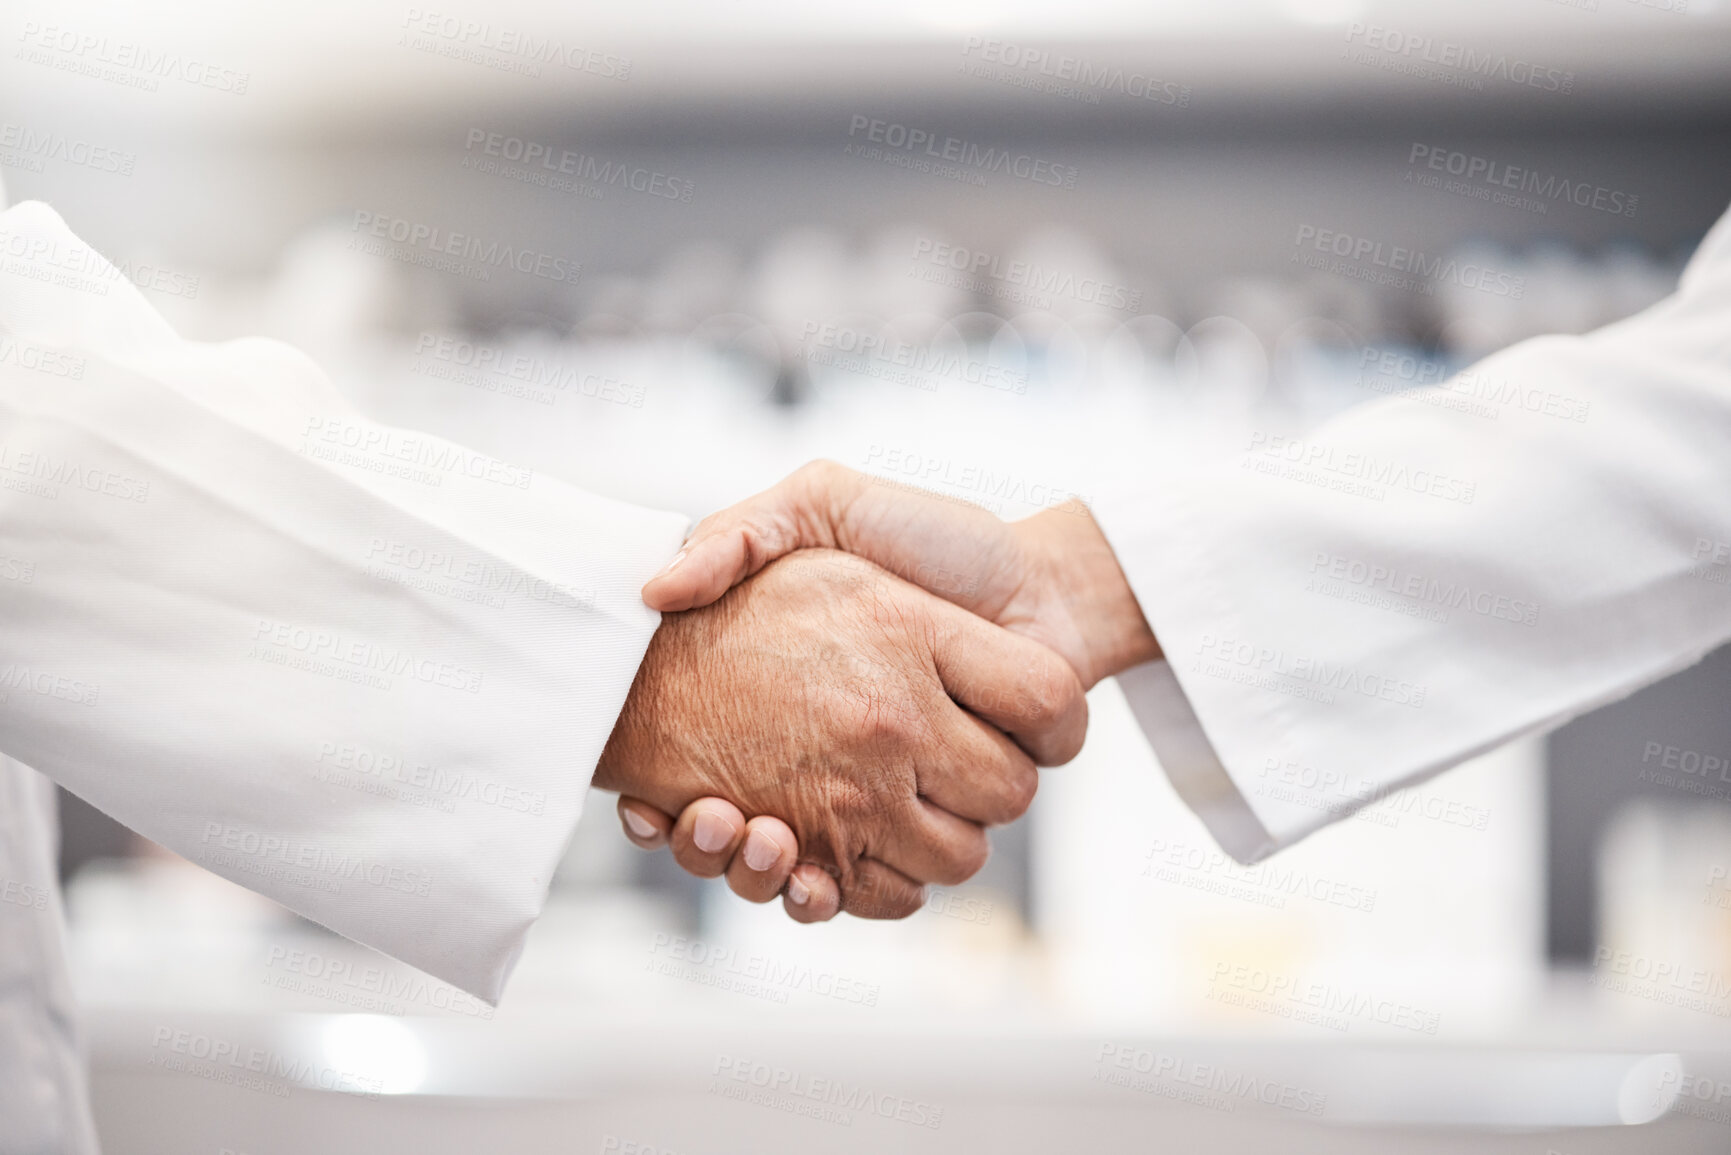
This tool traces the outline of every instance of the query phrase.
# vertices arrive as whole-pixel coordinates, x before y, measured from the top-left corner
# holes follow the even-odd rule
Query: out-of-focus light
[[[419,1040],[405,1024],[386,1016],[356,1014],[339,1016],[325,1028],[322,1042],[326,1063],[341,1082],[342,1089],[353,1091],[362,1090],[384,1094],[407,1094],[417,1090],[426,1079],[427,1057]]]
[[[1684,1074],[1681,1058],[1677,1054],[1651,1055],[1632,1066],[1624,1077],[1619,1092],[1619,1114],[1626,1125],[1646,1124],[1666,1114],[1677,1098]]]

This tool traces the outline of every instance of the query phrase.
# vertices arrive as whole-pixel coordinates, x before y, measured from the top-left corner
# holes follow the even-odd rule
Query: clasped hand
[[[863,917],[900,918],[919,908],[926,883],[956,884],[972,876],[989,857],[985,827],[1019,818],[1035,795],[1038,765],[1060,765],[1079,751],[1087,721],[1085,690],[1101,679],[1160,653],[1104,536],[1079,502],[1009,524],[976,507],[894,487],[830,463],[817,461],[774,488],[702,521],[673,562],[644,588],[644,601],[665,614],[596,771],[595,785],[620,792],[620,817],[632,842],[649,849],[669,842],[680,865],[701,877],[725,876],[738,894],[758,903],[782,894],[791,917],[819,922],[842,910]]]

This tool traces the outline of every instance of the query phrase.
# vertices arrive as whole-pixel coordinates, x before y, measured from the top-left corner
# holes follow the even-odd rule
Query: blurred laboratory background
[[[213,341],[263,333],[299,345],[368,411],[629,501],[704,515],[819,457],[1019,517],[1203,456],[1242,451],[1250,429],[1298,434],[1351,405],[1430,384],[1525,336],[1598,328],[1659,301],[1731,196],[1731,6],[1720,0],[1250,0],[774,4],[534,0],[256,5],[19,0],[0,15],[0,165],[11,200],[46,199],[188,337]],[[904,923],[799,927],[626,844],[607,796],[594,794],[504,1004],[495,1011],[157,849],[63,794],[63,856],[76,983],[88,1017],[98,1121],[111,1154],[212,1152],[1209,1150],[1214,1151],[1731,1151],[1731,654],[1623,702],[1386,799],[1255,869],[1230,864],[1175,795],[1110,682],[1096,690],[1087,749],[1044,779],[1030,815],[996,834],[988,869]],[[163,1030],[282,1059],[276,1077],[163,1058]],[[1495,423],[1517,402],[1491,389],[1441,392],[1437,402]],[[1253,789],[1315,790],[1314,768],[1280,767]],[[390,788],[362,761],[341,770],[354,789]]]

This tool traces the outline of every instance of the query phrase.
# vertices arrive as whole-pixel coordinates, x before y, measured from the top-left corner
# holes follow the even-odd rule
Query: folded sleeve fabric
[[[373,422],[350,406],[306,357],[270,341],[199,344],[180,339],[129,282],[38,202],[0,213],[0,746],[143,835],[316,921],[496,1002],[576,821],[594,767],[659,619],[640,602],[639,588],[679,547],[686,519],[609,500],[439,438]]]
[[[1538,338],[1499,352],[1442,384],[1355,408],[1300,437],[1253,429],[1235,460],[1100,501],[1095,511],[1164,650],[1164,659],[1122,674],[1120,684],[1175,788],[1235,858],[1252,862],[1377,799],[1520,736],[1544,731],[1692,664],[1731,637],[1731,217],[1710,232],[1672,296],[1645,312],[1587,335]]]

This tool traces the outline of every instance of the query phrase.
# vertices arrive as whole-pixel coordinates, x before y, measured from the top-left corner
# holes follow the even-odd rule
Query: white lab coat
[[[498,998],[578,813],[587,782],[657,622],[637,593],[683,538],[684,518],[608,501],[427,436],[386,428],[353,411],[306,358],[273,342],[183,343],[130,286],[39,203],[0,214],[0,743],[13,755],[149,837],[317,921],[492,1001]],[[1731,541],[1731,225],[1720,223],[1671,302],[1591,337],[1536,340],[1488,360],[1479,371],[1589,404],[1583,423],[1507,405],[1495,423],[1395,400],[1344,415],[1297,450],[1318,485],[1253,471],[1272,454],[1099,503],[1098,514],[1169,657],[1120,678],[1169,775],[1228,850],[1247,861],[1288,843],[1375,795],[1630,691],[1694,660],[1731,634],[1731,600],[1713,544]],[[0,870],[51,895],[43,908],[0,904],[1,1153],[93,1150],[62,965],[44,780],[8,762]],[[1350,596],[1355,564],[1384,566],[1371,606],[1303,588],[1338,560]],[[1338,492],[1368,476],[1386,488],[1381,500]],[[414,802],[431,792],[456,801],[450,812]],[[1433,586],[1467,587],[1467,609]],[[12,1128],[13,1094],[32,1125]]]
[[[0,1153],[7,1155],[85,1155],[96,1151],[73,996],[65,963],[56,857],[57,820],[52,783],[11,758],[0,757]]]
[[[272,341],[182,342],[132,286],[39,202],[0,213],[0,742],[6,752],[152,839],[331,928],[491,1001],[497,1000],[570,836],[594,767],[658,621],[638,593],[684,538],[685,517],[624,505],[425,435],[385,427],[358,414],[305,356]],[[55,898],[42,911],[0,902],[0,1109],[28,1097],[33,1131],[0,1112],[0,1153],[90,1150],[67,1008]],[[27,770],[7,769],[0,881],[47,888],[54,870],[36,814],[12,805],[46,792]]]
[[[1166,656],[1120,677],[1126,696],[1176,788],[1230,854],[1253,862],[1370,802],[1517,737],[1547,730],[1692,664],[1731,638],[1731,214],[1711,230],[1670,299],[1589,335],[1532,339],[1493,355],[1440,387],[1351,409],[1300,440],[1253,432],[1238,459],[1099,502],[1095,510]]]

